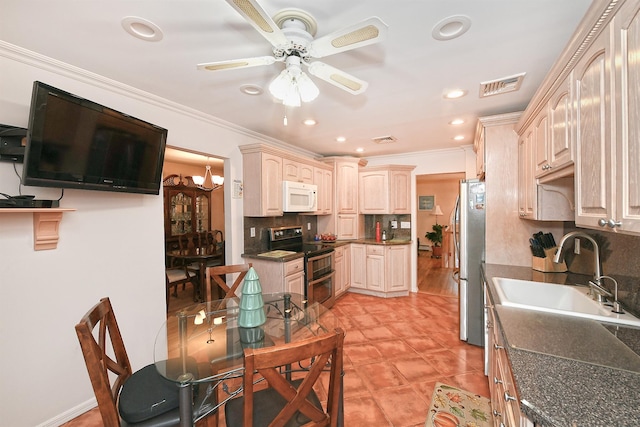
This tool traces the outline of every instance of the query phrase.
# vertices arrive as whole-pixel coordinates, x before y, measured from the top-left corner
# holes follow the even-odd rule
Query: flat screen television
[[[167,134],[167,130],[40,82],[36,81],[33,86],[22,180],[23,185],[151,194],[159,194]]]

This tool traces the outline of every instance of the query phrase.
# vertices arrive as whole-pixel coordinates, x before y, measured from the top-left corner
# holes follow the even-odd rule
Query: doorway
[[[417,278],[418,291],[428,293],[446,296],[458,296],[458,285],[454,276],[455,268],[455,250],[453,242],[453,230],[452,221],[460,180],[465,179],[465,172],[455,173],[416,175],[416,194],[418,198],[418,207],[415,224],[419,241],[417,264]],[[434,244],[425,237],[426,233],[432,231],[435,224],[442,225],[443,238],[441,245],[442,254],[435,258],[433,250]]]
[[[195,221],[192,226],[187,226],[181,231],[172,223],[169,210],[171,208],[167,203],[163,203],[165,249],[182,233],[220,230],[220,234],[215,234],[217,240],[221,242],[224,249],[225,228],[224,186],[226,182],[219,183],[218,177],[224,178],[224,160],[214,155],[189,151],[171,147],[166,147],[163,169],[163,182],[172,175],[171,184],[167,184],[163,190],[163,196],[175,197],[176,192],[189,196],[188,201],[192,200],[197,206],[186,208],[190,212],[195,212]],[[191,284],[177,286],[179,288],[169,296],[169,314],[193,303]],[[187,185],[188,189],[180,186],[171,187],[173,183]],[[191,220],[183,220],[177,222],[191,224]],[[204,182],[199,182],[198,177],[207,178]],[[199,191],[193,186],[197,184],[201,186]],[[201,206],[207,206],[206,210]],[[203,186],[206,190],[202,191]]]

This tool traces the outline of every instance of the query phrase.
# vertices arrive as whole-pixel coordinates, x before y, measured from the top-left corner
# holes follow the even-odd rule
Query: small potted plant
[[[432,227],[432,231],[426,232],[425,237],[433,243],[432,253],[433,251],[433,257],[440,258],[442,255],[443,230],[446,226],[435,223]]]

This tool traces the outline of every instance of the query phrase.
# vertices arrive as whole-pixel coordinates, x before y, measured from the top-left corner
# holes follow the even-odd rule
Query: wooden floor
[[[418,257],[418,293],[398,298],[377,298],[348,292],[338,299],[333,309],[346,330],[344,391],[345,421],[346,427],[424,427],[434,385],[439,381],[489,398],[488,381],[483,372],[483,353],[481,348],[464,343],[458,339],[458,292],[452,269],[441,268],[441,260],[430,257],[431,252],[421,251]],[[65,424],[65,427],[97,427],[103,425],[96,408]],[[187,289],[178,291],[178,298],[172,297],[170,301],[170,312],[193,303],[191,290],[188,284]]]

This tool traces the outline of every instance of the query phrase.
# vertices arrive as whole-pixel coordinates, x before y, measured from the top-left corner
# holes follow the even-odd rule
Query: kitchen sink
[[[588,294],[589,288],[585,286],[578,286],[539,282],[498,277],[492,279],[501,305],[524,309],[587,318],[607,322],[640,327],[640,319],[627,313],[621,314],[614,313],[611,306],[594,301]]]

